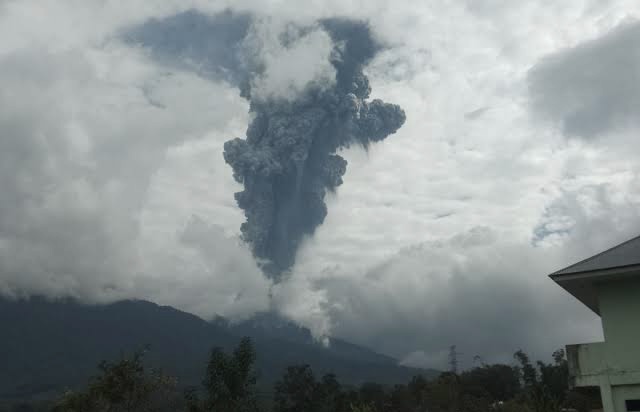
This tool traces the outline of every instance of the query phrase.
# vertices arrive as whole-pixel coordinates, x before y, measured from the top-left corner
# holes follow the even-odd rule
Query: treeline
[[[442,373],[437,379],[428,380],[418,375],[406,384],[387,387],[372,382],[356,387],[342,386],[335,375],[315,376],[311,368],[305,365],[289,367],[271,391],[258,389],[255,365],[256,353],[250,339],[244,338],[231,354],[217,348],[212,350],[201,386],[181,390],[177,381],[159,370],[147,368],[143,361],[144,350],[114,362],[101,362],[98,374],[80,391],[67,391],[52,405],[20,405],[4,410],[14,412],[44,411],[61,412],[344,412],[556,412],[571,410],[585,412],[599,408],[599,396],[593,393],[570,390],[568,386],[568,370],[564,351],[555,351],[552,363],[532,362],[523,351],[515,352],[515,365],[496,364],[479,366],[459,374],[451,372]]]

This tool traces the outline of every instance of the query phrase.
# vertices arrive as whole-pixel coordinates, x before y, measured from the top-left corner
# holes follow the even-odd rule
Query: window
[[[633,400],[626,400],[626,410],[629,412],[640,412],[640,399],[637,399]]]

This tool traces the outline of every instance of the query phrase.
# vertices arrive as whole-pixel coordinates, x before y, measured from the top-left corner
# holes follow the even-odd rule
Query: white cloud
[[[14,6],[2,19],[33,38],[30,43],[8,41],[0,57],[0,77],[4,86],[0,92],[0,158],[3,172],[0,181],[3,195],[0,201],[0,251],[1,261],[0,292],[5,295],[42,294],[53,296],[74,296],[87,301],[107,301],[120,298],[143,297],[169,302],[205,316],[216,313],[241,317],[267,307],[268,286],[247,253],[234,246],[238,241],[215,235],[228,259],[224,266],[217,266],[202,256],[210,247],[203,234],[199,238],[203,244],[179,242],[179,225],[165,234],[166,256],[196,250],[191,254],[194,264],[183,266],[178,258],[163,263],[155,256],[146,255],[144,234],[155,229],[141,225],[141,211],[149,208],[149,188],[169,149],[209,138],[219,139],[246,121],[246,103],[229,86],[212,83],[191,73],[168,70],[153,63],[139,51],[108,37],[95,44],[90,34],[68,42],[55,36],[47,40],[47,28],[32,28],[19,20],[40,12],[39,8],[22,3]],[[232,288],[238,296],[232,301],[207,304],[207,296],[194,296],[198,281],[203,290],[218,288],[220,294]],[[64,10],[52,7],[52,23],[63,24],[68,17],[82,20],[85,9],[70,11],[62,20],[54,18]],[[174,287],[181,269],[189,270],[190,279],[184,288]],[[242,273],[230,276],[234,263]],[[215,153],[217,157],[209,162],[222,161],[221,153]],[[233,186],[226,192],[231,199]],[[172,198],[178,204],[185,200]],[[199,302],[190,304],[192,297]]]
[[[265,18],[254,23],[243,45],[249,52],[250,59],[254,60],[250,66],[265,68],[253,82],[252,87],[252,96],[259,99],[267,99],[271,98],[292,100],[310,86],[323,87],[328,87],[335,83],[335,70],[329,60],[333,48],[333,44],[328,34],[318,26],[307,32],[302,32],[302,29],[286,22],[276,21],[272,18]],[[283,38],[289,39],[284,45]]]
[[[5,294],[44,293],[102,301],[123,297],[143,297],[208,316],[217,313],[241,319],[274,303],[279,311],[309,327],[319,336],[335,334],[414,362],[438,364],[446,347],[455,343],[469,359],[477,353],[489,360],[506,360],[521,346],[541,356],[566,343],[598,336],[598,327],[592,315],[546,278],[546,274],[625,238],[640,229],[636,126],[627,110],[636,90],[630,86],[622,100],[615,98],[616,82],[570,83],[567,88],[535,87],[533,97],[554,110],[546,115],[561,124],[577,110],[598,111],[605,102],[614,102],[615,116],[595,116],[602,139],[567,141],[562,129],[530,112],[529,69],[535,65],[549,79],[578,68],[573,58],[581,49],[597,60],[598,45],[612,40],[610,32],[629,16],[639,16],[637,1],[436,2],[283,1],[189,2],[126,2],[70,1],[11,1],[0,5],[0,191],[0,291]],[[343,186],[329,200],[327,221],[302,247],[291,280],[273,289],[274,301],[268,302],[269,286],[236,236],[243,216],[234,203],[233,192],[239,190],[222,158],[222,142],[243,135],[248,120],[246,103],[229,87],[153,62],[141,51],[117,41],[121,28],[196,6],[210,13],[231,5],[240,10],[258,11],[276,21],[312,22],[313,18],[337,14],[370,19],[376,35],[390,46],[368,68],[375,96],[401,105],[407,111],[407,124],[395,135],[365,152],[351,148],[343,152],[350,164]],[[299,91],[309,81],[329,81],[325,33],[315,29],[287,48],[264,47],[266,94]],[[554,92],[572,93],[575,84],[586,89],[588,105],[582,108]],[[619,68],[613,59],[595,66],[603,76]],[[610,124],[621,115],[627,120],[627,130],[614,130]],[[550,59],[560,63],[549,65],[542,56],[563,52]],[[585,125],[576,123],[574,129],[583,132]],[[622,62],[634,58],[621,53]]]
[[[209,318],[214,314],[221,314],[233,320],[245,319],[255,313],[268,310],[270,305],[268,290],[271,286],[252,259],[251,252],[239,238],[226,235],[223,228],[208,223],[200,217],[193,216],[177,238],[159,236],[158,232],[148,233],[146,238],[151,244],[144,247],[142,256],[143,270],[137,280],[138,296],[171,305],[198,315],[204,318]]]
[[[344,154],[350,164],[345,183],[328,203],[329,213],[325,223],[301,249],[294,273],[307,280],[310,289],[297,295],[298,302],[316,302],[308,325],[330,326],[333,334],[365,344],[372,344],[401,358],[412,352],[439,353],[453,343],[467,342],[467,361],[477,352],[487,360],[511,361],[510,354],[520,347],[540,357],[569,342],[596,339],[601,331],[593,315],[547,279],[546,274],[634,235],[640,228],[637,212],[638,174],[637,152],[628,143],[631,136],[616,136],[620,149],[566,141],[559,130],[529,113],[528,69],[547,54],[606,33],[637,7],[620,7],[621,2],[611,2],[609,6],[537,2],[517,5],[510,3],[485,11],[453,5],[435,4],[413,8],[410,15],[403,7],[393,7],[382,22],[372,15],[373,27],[395,47],[382,53],[369,68],[374,96],[403,105],[408,121],[398,133],[365,153],[348,149]],[[448,239],[479,225],[491,228],[499,240],[474,250],[448,244]],[[546,223],[568,226],[566,237],[532,245],[537,230]],[[612,181],[600,199],[590,188]],[[567,207],[557,208],[576,194],[584,199]],[[317,322],[318,314],[324,312],[329,321]],[[464,116],[481,108],[477,116]],[[503,312],[514,316],[505,320]]]
[[[318,312],[331,320],[332,333],[365,344],[375,343],[375,347],[402,358],[421,351],[430,355],[446,352],[450,345],[456,345],[464,355],[459,361],[467,367],[476,354],[488,361],[509,362],[512,353],[521,347],[537,356],[544,356],[574,339],[582,340],[597,339],[601,333],[594,324],[595,316],[553,284],[545,275],[565,265],[566,257],[562,249],[550,247],[532,247],[529,242],[517,243],[507,233],[486,228],[475,228],[467,233],[461,233],[448,239],[426,242],[408,247],[362,271],[354,270],[353,265],[338,267],[310,280],[310,291],[298,291],[296,301],[316,305],[305,313],[316,313],[315,320],[307,321],[309,325],[317,324]],[[418,366],[443,367],[442,363],[422,364]]]

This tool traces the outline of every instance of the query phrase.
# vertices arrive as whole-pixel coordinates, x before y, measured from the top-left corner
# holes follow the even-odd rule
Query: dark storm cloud
[[[639,125],[638,108],[640,104],[640,22],[625,23],[599,38],[585,42],[574,47],[543,58],[530,70],[529,77],[530,93],[533,105],[537,112],[559,123],[566,134],[590,139],[607,132]]]

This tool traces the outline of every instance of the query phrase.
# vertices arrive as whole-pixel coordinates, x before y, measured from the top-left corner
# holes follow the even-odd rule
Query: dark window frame
[[[627,399],[629,400],[625,400],[625,403],[627,412],[640,412],[640,399]]]

